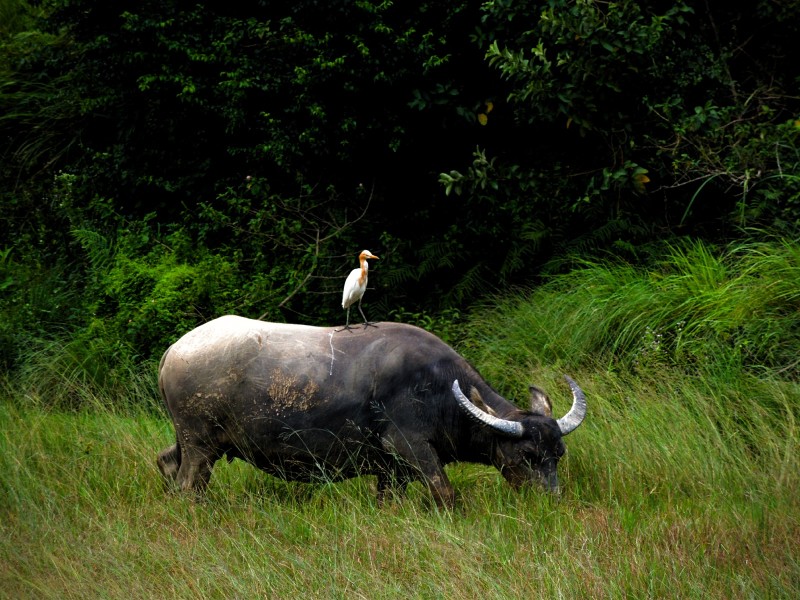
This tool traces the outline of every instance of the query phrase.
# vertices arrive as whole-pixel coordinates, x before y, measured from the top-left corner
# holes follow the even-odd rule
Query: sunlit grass
[[[573,596],[626,594],[683,597],[791,596],[800,576],[796,553],[799,536],[797,489],[797,439],[771,438],[755,453],[725,440],[686,410],[672,418],[654,407],[667,396],[652,395],[649,409],[611,408],[614,383],[608,388],[589,386],[594,418],[570,438],[570,453],[562,468],[564,494],[560,501],[531,490],[517,493],[509,489],[494,470],[464,465],[449,469],[458,493],[458,507],[450,513],[433,509],[422,486],[413,485],[408,497],[381,509],[376,506],[372,478],[311,486],[277,481],[240,462],[218,463],[207,498],[201,501],[163,491],[154,463],[155,451],[172,441],[169,423],[150,414],[121,415],[100,411],[67,414],[5,405],[0,413],[2,488],[1,584],[8,597],[228,597],[236,596],[375,597],[411,596],[508,597],[533,594]]]

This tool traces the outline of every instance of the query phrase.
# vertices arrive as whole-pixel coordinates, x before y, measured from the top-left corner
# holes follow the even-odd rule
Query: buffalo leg
[[[177,443],[163,450],[158,454],[157,461],[157,465],[166,483],[169,484],[176,480],[180,466],[180,448]]]
[[[210,479],[212,466],[208,460],[200,458],[196,460],[183,460],[177,476],[177,482],[181,491],[194,491],[201,494],[206,488]]]
[[[377,496],[378,506],[383,506],[388,499],[394,496],[401,497],[405,494],[406,487],[409,481],[407,477],[398,474],[392,471],[385,471],[378,474],[377,485]]]
[[[183,443],[181,447],[181,457],[180,466],[177,475],[177,485],[181,491],[194,491],[200,494],[205,490],[209,482],[214,463],[219,457],[203,443]]]
[[[453,508],[455,499],[454,491],[437,454],[430,444],[424,441],[416,441],[408,440],[402,433],[398,432],[396,437],[391,434],[384,435],[382,442],[385,448],[413,468],[420,474],[420,478],[428,487],[437,505],[444,508]]]
[[[455,503],[455,494],[449,479],[440,466],[437,471],[426,475],[426,482],[432,494],[434,499],[439,506],[445,508],[452,509]]]

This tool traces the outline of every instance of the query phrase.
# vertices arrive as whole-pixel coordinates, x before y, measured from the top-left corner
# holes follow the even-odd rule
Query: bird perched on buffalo
[[[367,250],[363,250],[359,255],[359,259],[360,267],[351,271],[345,282],[342,299],[342,308],[346,310],[346,323],[345,327],[336,331],[348,330],[352,328],[349,325],[349,314],[350,308],[357,300],[358,304],[358,309],[364,321],[364,328],[373,324],[369,322],[365,316],[361,307],[361,301],[367,286],[368,276],[368,259],[376,259],[380,258]]]

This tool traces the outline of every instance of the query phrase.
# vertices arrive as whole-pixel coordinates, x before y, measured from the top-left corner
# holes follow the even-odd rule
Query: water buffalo
[[[551,402],[539,388],[531,387],[531,410],[521,410],[497,394],[465,359],[432,333],[408,324],[380,323],[375,327],[346,331],[322,327],[271,323],[225,315],[188,332],[166,351],[159,366],[159,387],[176,430],[176,444],[159,453],[157,463],[163,476],[183,490],[204,490],[216,460],[224,456],[243,459],[267,472],[289,480],[340,479],[367,474],[377,475],[379,501],[393,488],[401,492],[410,480],[424,481],[438,505],[452,507],[455,494],[442,466],[457,460],[496,466],[512,487],[535,481],[552,491],[558,490],[557,463],[566,450],[562,438],[580,425],[586,414],[585,396],[576,383],[567,377],[573,396],[572,408],[562,419],[551,418]]]

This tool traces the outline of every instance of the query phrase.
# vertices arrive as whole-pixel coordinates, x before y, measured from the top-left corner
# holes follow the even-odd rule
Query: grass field
[[[71,394],[84,394],[78,408],[65,409],[23,378],[5,382],[0,401],[0,598],[513,598],[517,597],[690,598],[796,598],[800,592],[800,388],[791,348],[799,334],[800,278],[796,246],[780,246],[745,248],[720,257],[702,256],[704,249],[680,250],[654,273],[593,264],[535,293],[514,296],[471,319],[462,349],[505,395],[522,397],[528,381],[547,388],[560,415],[569,407],[569,393],[559,374],[567,370],[585,389],[590,408],[585,424],[566,439],[569,452],[559,467],[563,493],[558,500],[534,490],[513,492],[493,469],[464,464],[448,468],[457,493],[455,511],[436,510],[421,486],[413,484],[406,498],[378,508],[373,477],[320,485],[289,484],[270,477],[241,462],[217,463],[207,497],[201,501],[164,491],[155,463],[156,452],[173,441],[171,424],[160,412],[151,385],[132,385],[132,397],[120,398],[81,385],[73,370],[54,396],[71,386]]]

